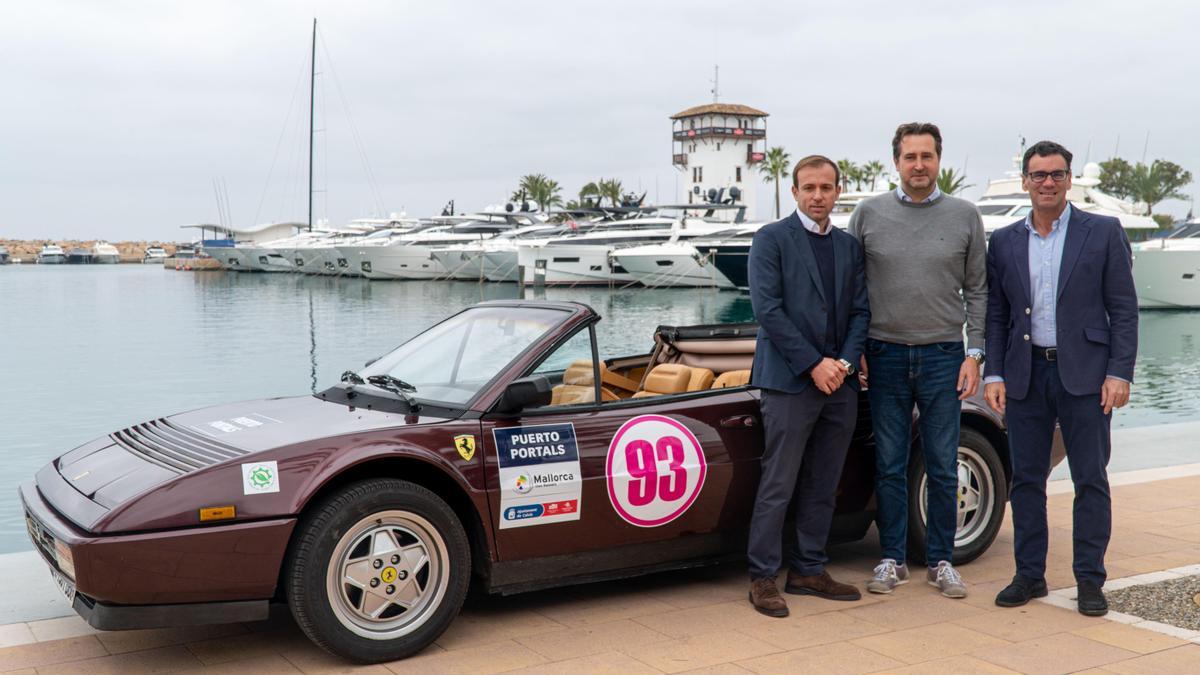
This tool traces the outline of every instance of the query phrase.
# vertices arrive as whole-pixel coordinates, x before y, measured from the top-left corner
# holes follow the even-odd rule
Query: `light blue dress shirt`
[[[1028,244],[1028,255],[1031,296],[1031,341],[1037,347],[1057,347],[1056,301],[1059,282],[1059,276],[1071,210],[1069,202],[1058,218],[1052,222],[1048,236],[1042,237],[1032,225],[1032,212],[1026,215],[1025,226],[1029,233]]]
[[[1032,344],[1041,347],[1057,347],[1057,327],[1056,304],[1061,266],[1071,212],[1069,201],[1060,216],[1052,222],[1050,232],[1043,238],[1032,225],[1032,212],[1026,215],[1024,224],[1029,232],[1028,252],[1031,298],[1031,325],[1030,336]],[[1005,381],[1002,376],[990,376],[984,379],[985,384]],[[1126,380],[1109,374],[1114,379]]]

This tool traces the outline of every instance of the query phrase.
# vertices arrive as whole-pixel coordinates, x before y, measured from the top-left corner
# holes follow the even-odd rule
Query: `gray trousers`
[[[836,500],[836,492],[857,418],[858,393],[847,383],[827,397],[814,386],[797,395],[763,389],[760,404],[765,430],[765,448],[761,463],[761,475],[750,528],[748,554],[751,578],[774,577],[782,567],[782,535],[788,507],[794,496],[795,546],[789,553],[788,566],[797,573],[805,576],[821,574],[828,559],[825,550]]]

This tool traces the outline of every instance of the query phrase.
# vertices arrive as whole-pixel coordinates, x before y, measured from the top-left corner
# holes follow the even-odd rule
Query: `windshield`
[[[417,399],[461,405],[467,403],[498,374],[505,370],[511,362],[553,328],[571,316],[567,310],[500,306],[472,308],[458,314],[416,336],[359,373],[365,380],[374,375],[388,375],[412,385],[416,390],[410,394]]]

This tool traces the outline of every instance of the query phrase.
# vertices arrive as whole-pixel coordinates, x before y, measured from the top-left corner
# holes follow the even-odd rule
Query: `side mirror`
[[[506,387],[497,404],[496,411],[505,414],[516,413],[528,407],[547,405],[551,402],[552,388],[547,377],[539,375],[535,375],[514,380]]]

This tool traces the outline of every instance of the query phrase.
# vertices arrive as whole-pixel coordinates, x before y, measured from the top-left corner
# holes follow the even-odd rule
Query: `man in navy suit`
[[[852,376],[863,350],[870,318],[861,246],[854,238],[830,224],[829,215],[841,190],[838,166],[827,157],[814,155],[799,160],[794,168],[792,192],[799,208],[786,218],[763,227],[755,234],[748,265],[751,300],[759,328],[750,384],[760,388],[766,442],[748,546],[751,582],[750,601],[759,612],[781,618],[789,613],[775,583],[783,563],[781,538],[787,507],[795,493],[796,546],[789,552],[786,591],[837,600],[858,600],[862,595],[853,585],[836,582],[825,569],[825,548],[835,504],[835,496],[857,415],[858,378]]]
[[[1117,218],[1089,214],[1070,205],[1066,198],[1071,185],[1071,153],[1057,143],[1042,141],[1030,147],[1023,157],[1023,186],[1030,194],[1034,210],[1024,219],[994,232],[987,257],[989,292],[986,329],[985,399],[992,408],[1006,414],[1013,475],[1011,497],[1016,577],[996,598],[996,605],[1013,608],[1048,593],[1044,577],[1048,542],[1045,487],[1050,468],[1049,459],[1056,422],[1061,425],[1075,491],[1073,518],[1073,569],[1078,591],[1078,611],[1094,617],[1106,614],[1104,558],[1111,532],[1111,501],[1106,470],[1110,455],[1111,411],[1128,403],[1137,348],[1138,312],[1129,242]]]

